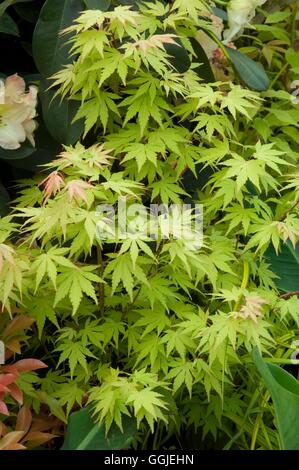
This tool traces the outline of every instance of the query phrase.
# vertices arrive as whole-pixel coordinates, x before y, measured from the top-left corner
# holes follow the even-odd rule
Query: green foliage
[[[78,110],[78,106],[77,103],[65,100],[61,101],[58,97],[54,98],[54,92],[47,89],[49,84],[45,80],[40,82],[39,91],[40,89],[40,97],[42,108],[45,125],[46,125],[49,132],[54,139],[59,143],[63,143],[67,145],[73,144],[75,142],[80,138],[83,132],[83,123],[79,121],[72,123],[74,117]]]
[[[263,67],[260,63],[255,62],[247,56],[231,48],[226,47],[226,50],[228,55],[243,81],[251,88],[260,91],[264,91],[268,89],[270,82],[268,77]]]
[[[83,131],[80,121],[75,125],[72,124],[74,116],[77,111],[76,103],[54,99],[54,94],[48,89],[49,85],[47,79],[63,65],[69,62],[69,47],[67,39],[62,37],[60,33],[63,28],[70,25],[82,9],[82,0],[76,0],[54,1],[49,0],[44,4],[34,31],[32,46],[34,59],[39,72],[42,74],[43,79],[40,84],[40,94],[44,121],[52,137],[60,143],[66,144],[71,144],[80,138]]]
[[[254,352],[254,358],[256,365],[264,380],[273,400],[276,414],[277,421],[283,449],[286,450],[298,450],[299,448],[298,428],[299,406],[299,382],[293,376],[274,364],[268,364],[264,362],[256,349]]]
[[[67,47],[66,42],[60,35],[60,31],[71,23],[77,16],[81,10],[82,6],[81,0],[51,0],[45,2],[38,21],[35,28],[33,40],[33,53],[35,62],[39,71],[44,77],[48,77],[59,70],[62,64],[66,64],[68,61],[69,48]]]
[[[124,430],[123,434],[115,424],[106,436],[104,427],[94,422],[91,415],[93,411],[88,407],[71,414],[69,419],[68,428],[62,450],[115,450],[127,448],[132,441],[136,432],[136,425],[135,421],[129,418],[125,418]]]
[[[4,13],[1,17],[0,15],[0,33],[10,34],[15,36],[19,36],[19,32],[17,24],[13,21],[13,20],[8,14]]]
[[[203,1],[145,2],[132,6],[100,1],[77,1],[47,2],[43,6],[34,34],[34,56],[43,80],[53,78],[41,87],[44,122],[57,143],[64,144],[34,177],[19,181],[13,212],[0,220],[0,300],[3,313],[0,329],[11,353],[19,353],[23,342],[27,353],[41,357],[50,369],[39,375],[27,371],[18,381],[26,399],[36,413],[41,413],[41,404],[62,422],[70,421],[64,448],[172,448],[197,430],[202,439],[197,448],[208,448],[208,438],[215,448],[277,449],[281,447],[274,416],[280,413],[276,395],[270,403],[251,355],[256,346],[267,362],[291,364],[292,343],[299,336],[298,297],[288,277],[297,275],[296,254],[299,234],[298,211],[298,105],[291,94],[290,80],[298,80],[299,62],[293,28],[297,17],[260,11],[261,20],[249,37],[237,39],[242,51],[227,51],[244,81],[234,74],[231,62],[218,50],[210,61],[197,44],[197,31],[213,32],[210,6]],[[186,204],[190,202],[203,204],[203,240],[191,230],[188,238],[177,237],[176,227],[182,217],[174,208],[169,236],[163,215],[158,214],[149,236],[147,221],[128,216],[131,231],[114,230],[109,214],[98,209],[116,207],[116,222],[122,223],[121,202],[125,202],[132,216],[136,203],[163,205]],[[6,332],[10,314],[13,322],[28,316],[33,324],[31,332],[11,336]],[[285,378],[285,373],[263,363],[255,353],[258,370]],[[255,61],[268,65],[271,87],[263,71]],[[285,257],[292,255],[292,263],[286,264]],[[187,214],[195,220],[193,207]],[[277,423],[281,436],[286,431]],[[274,42],[278,31],[280,43]]]
[[[280,289],[286,292],[294,292],[299,290],[298,268],[299,260],[299,252],[298,243],[294,247],[289,240],[287,243],[283,245],[279,255],[276,254],[274,249],[269,249],[266,253],[270,264],[273,271],[277,276],[276,282]]]
[[[7,214],[8,210],[9,196],[6,190],[0,182],[0,215],[2,216]]]
[[[16,4],[17,3],[25,3],[33,1],[31,0],[3,0],[3,1],[0,6],[0,17],[5,13],[6,9],[12,5]]]

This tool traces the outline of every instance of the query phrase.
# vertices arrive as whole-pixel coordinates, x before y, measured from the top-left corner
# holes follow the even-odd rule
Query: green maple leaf
[[[139,171],[141,170],[144,164],[148,161],[152,162],[156,167],[157,163],[157,151],[149,145],[144,144],[140,143],[132,143],[123,150],[127,152],[123,160],[123,162],[131,160],[135,160],[137,164],[138,170]]]
[[[47,251],[46,253],[43,253],[37,256],[32,265],[32,270],[36,272],[36,281],[35,292],[36,292],[41,282],[46,274],[52,282],[55,289],[56,289],[57,267],[55,266],[62,266],[72,268],[74,267],[73,263],[68,259],[64,255],[68,253],[68,249],[64,248],[54,247],[46,247]]]
[[[69,415],[73,408],[75,404],[82,406],[82,399],[85,392],[80,388],[76,382],[71,381],[66,383],[56,389],[53,394],[59,401],[60,405],[65,406],[66,404],[66,414]]]
[[[58,323],[56,314],[55,310],[52,305],[52,300],[51,296],[47,295],[43,295],[39,294],[38,296],[33,296],[32,301],[28,305],[28,314],[36,319],[36,324],[37,324],[39,339],[41,337],[45,323],[47,319],[59,329],[60,328]]]
[[[108,190],[109,189],[116,193],[120,195],[129,194],[134,196],[143,188],[143,184],[124,178],[123,172],[119,172],[111,174],[107,177],[107,181],[103,183],[103,187]],[[134,189],[136,192],[135,194]]]
[[[173,380],[173,389],[176,393],[184,383],[188,390],[191,399],[192,393],[192,388],[194,381],[194,365],[192,362],[188,362],[174,361],[171,365],[171,369],[166,378]]]
[[[145,418],[153,431],[153,422],[159,418],[166,420],[161,412],[162,409],[167,409],[166,405],[161,394],[148,388],[144,388],[143,390],[132,392],[128,397],[126,403],[133,406],[135,415],[137,419],[137,425],[139,426],[140,422]]]
[[[186,351],[188,347],[195,348],[195,344],[191,337],[185,334],[178,330],[167,330],[166,334],[163,337],[162,342],[167,344],[166,345],[167,356],[169,356],[174,350],[178,352],[180,356],[184,359],[186,355]]]
[[[260,178],[267,175],[266,171],[260,161],[256,160],[245,160],[240,156],[234,153],[234,158],[229,160],[224,163],[224,165],[230,167],[226,174],[226,178],[236,177],[237,187],[239,192],[245,185],[248,180],[251,181],[260,191]]]
[[[227,108],[234,118],[236,119],[237,112],[244,115],[248,118],[251,118],[248,111],[251,109],[257,108],[257,104],[261,99],[257,93],[244,89],[238,85],[234,85],[227,95],[223,97],[221,107],[222,109]]]
[[[66,340],[56,348],[57,351],[61,351],[60,358],[59,356],[58,366],[63,362],[67,360],[69,364],[71,375],[72,378],[77,365],[81,365],[87,374],[87,357],[95,358],[95,356],[89,351],[87,347],[85,347],[79,342],[75,342],[71,340]]]
[[[109,263],[108,268],[104,274],[112,272],[112,293],[114,293],[121,282],[130,296],[131,300],[133,300],[133,289],[134,285],[132,261],[129,254],[126,253],[116,258]]]
[[[54,307],[60,301],[67,296],[69,297],[73,307],[73,315],[77,312],[81,301],[84,293],[85,294],[93,299],[96,304],[98,303],[95,288],[93,283],[100,283],[104,282],[98,275],[92,272],[99,268],[96,266],[88,266],[78,267],[76,266],[71,269],[65,268],[59,276],[58,274],[57,281],[58,286],[55,298]]]

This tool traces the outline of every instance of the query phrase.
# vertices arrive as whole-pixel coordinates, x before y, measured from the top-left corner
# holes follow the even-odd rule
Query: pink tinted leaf
[[[7,373],[14,374],[17,378],[19,375],[19,373],[17,369],[14,365],[15,364],[7,365],[6,365],[2,367],[2,370]]]
[[[19,387],[15,384],[10,384],[8,388],[9,388],[9,392],[12,397],[20,404],[23,404],[23,394]]]
[[[7,373],[9,374],[1,374],[0,377],[0,385],[6,386],[15,382],[18,377],[18,375],[11,373]]]
[[[60,172],[54,171],[49,175],[41,182],[39,186],[44,186],[44,190],[45,202],[47,202],[50,197],[60,191],[63,184],[63,179],[59,173]]]
[[[0,414],[2,414],[8,416],[9,414],[8,408],[7,408],[6,404],[2,401],[0,401]]]

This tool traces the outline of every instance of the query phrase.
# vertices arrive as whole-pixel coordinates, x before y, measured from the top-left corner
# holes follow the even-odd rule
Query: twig
[[[299,291],[292,291],[294,292],[289,292],[285,294],[284,293],[281,297],[281,299],[287,300],[292,297],[295,296],[299,296]]]
[[[99,301],[99,309],[102,314],[104,313],[105,300],[104,289],[104,283],[100,282],[98,285]],[[98,244],[97,249],[97,261],[100,267],[99,272],[101,278],[103,274],[103,265],[102,250],[100,246]]]

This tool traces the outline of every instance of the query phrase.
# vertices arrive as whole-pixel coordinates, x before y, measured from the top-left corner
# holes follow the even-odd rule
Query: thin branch
[[[299,296],[299,291],[295,291],[293,292],[289,292],[281,296],[281,299],[287,300],[292,297],[295,296]]]
[[[104,312],[105,302],[104,283],[99,282],[101,283],[98,284],[99,302],[99,309],[101,314],[105,313]],[[103,266],[102,249],[98,244],[97,249],[97,261],[100,267],[99,270],[99,274],[102,279],[103,271]]]

